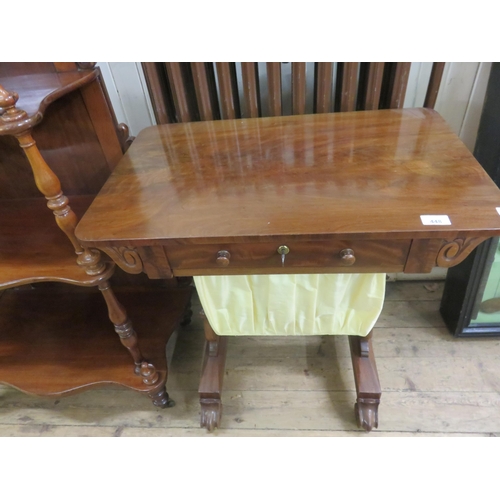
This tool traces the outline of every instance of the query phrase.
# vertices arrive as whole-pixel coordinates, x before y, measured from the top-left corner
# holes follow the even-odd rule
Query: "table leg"
[[[366,337],[354,336],[349,336],[349,341],[354,374],[357,397],[355,408],[355,413],[358,426],[363,428],[368,431],[378,427],[378,407],[380,402],[381,392],[381,388],[376,367],[372,344],[372,336],[373,330]]]
[[[201,418],[200,425],[209,431],[213,431],[217,426],[219,428],[222,411],[221,395],[224,375],[227,346],[227,337],[223,336],[218,336],[211,327],[206,317],[204,317],[204,327],[206,340],[204,354],[199,390],[201,413]]]

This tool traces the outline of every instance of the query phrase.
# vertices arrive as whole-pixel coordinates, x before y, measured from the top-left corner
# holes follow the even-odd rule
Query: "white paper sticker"
[[[499,215],[500,213],[500,207],[496,207],[496,210]]]
[[[421,215],[420,217],[423,225],[451,225],[451,221],[447,215]]]

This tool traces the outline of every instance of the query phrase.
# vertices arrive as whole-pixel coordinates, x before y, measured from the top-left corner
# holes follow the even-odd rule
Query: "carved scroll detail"
[[[138,274],[142,272],[144,267],[142,259],[135,248],[123,246],[124,247],[102,247],[101,250],[108,254],[116,263],[121,269],[131,274]]]
[[[477,237],[473,238],[458,238],[452,241],[446,241],[439,251],[436,260],[436,264],[440,267],[448,268],[458,264],[464,260],[477,246],[488,238],[484,237]]]

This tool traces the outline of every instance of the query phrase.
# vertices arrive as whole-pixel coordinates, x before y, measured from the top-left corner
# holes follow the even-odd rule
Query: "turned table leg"
[[[380,402],[381,392],[381,388],[376,367],[372,344],[372,330],[366,337],[354,336],[349,336],[349,341],[354,374],[357,397],[355,408],[355,415],[358,426],[363,428],[368,431],[378,427],[378,407]]]
[[[205,346],[199,392],[201,411],[201,417],[200,426],[212,431],[220,425],[222,410],[221,396],[227,347],[227,337],[223,336],[218,336],[213,330],[203,312],[204,322],[204,328],[206,341]]]

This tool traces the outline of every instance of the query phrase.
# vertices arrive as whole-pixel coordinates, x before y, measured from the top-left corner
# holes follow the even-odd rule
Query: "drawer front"
[[[221,274],[258,274],[307,273],[402,272],[408,255],[411,240],[356,240],[298,241],[288,242],[284,239],[278,243],[239,243],[202,245],[177,243],[172,242],[166,245],[167,255],[174,274],[178,276]],[[285,253],[283,263],[283,256],[278,252]]]

